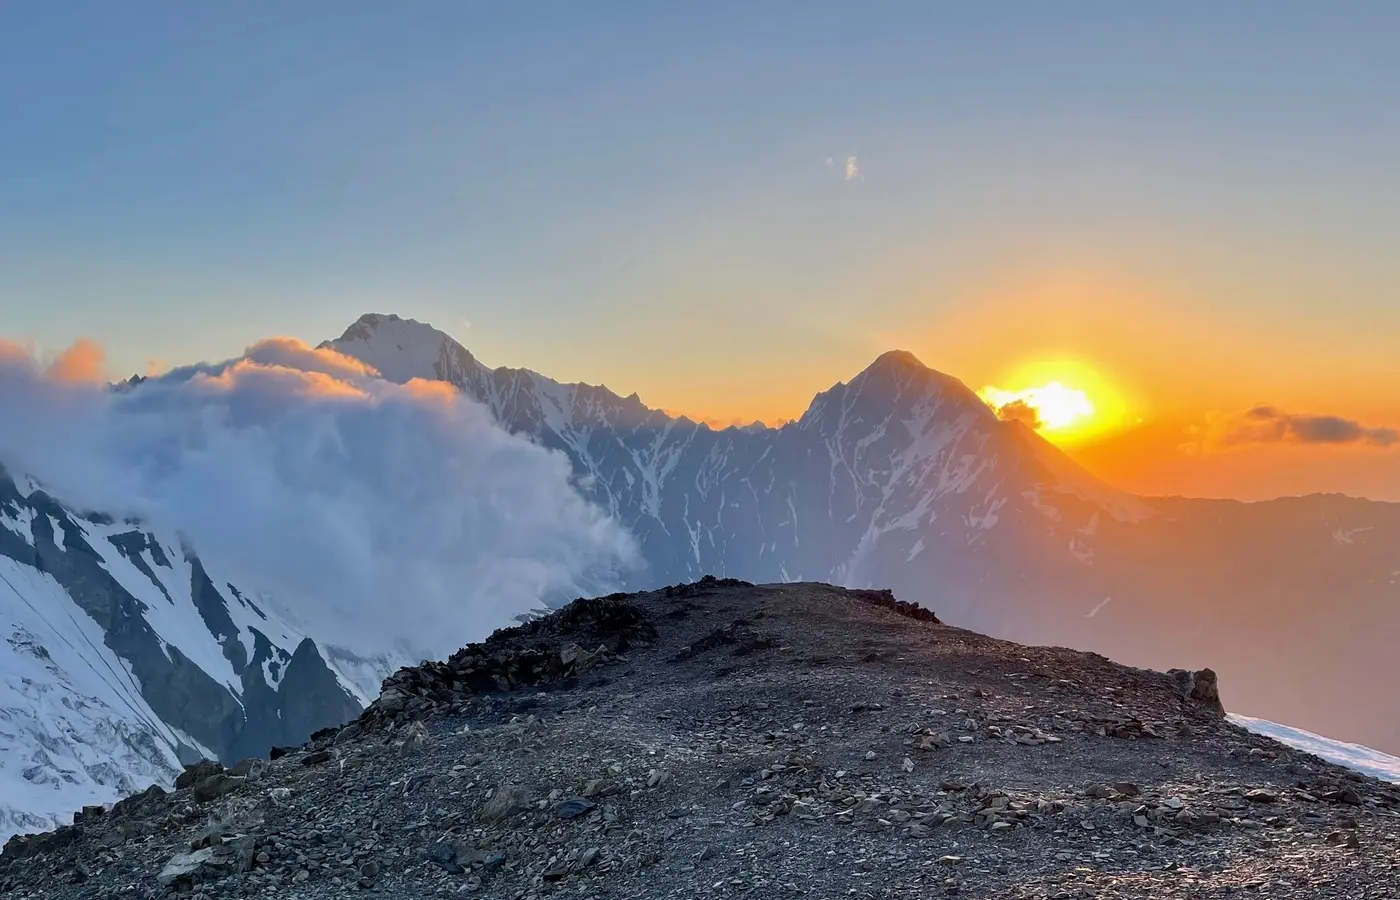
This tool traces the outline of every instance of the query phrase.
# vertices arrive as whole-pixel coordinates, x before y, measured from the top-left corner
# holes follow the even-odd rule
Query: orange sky
[[[1288,445],[1253,446],[1194,453],[1182,451],[1180,437],[1196,423],[1181,420],[1162,420],[1095,442],[1067,448],[1072,456],[1108,483],[1142,494],[1222,497],[1251,500],[1318,492],[1341,493],[1400,502],[1400,454],[1397,450],[1355,446],[1331,447]]]
[[[668,395],[664,406],[719,425],[799,416],[814,393],[853,375],[884,349],[909,349],[929,366],[956,376],[976,391],[986,385],[1018,389],[1030,386],[1018,373],[1047,374],[1086,391],[1102,410],[1105,390],[1114,395],[1117,423],[1104,433],[1057,439],[1081,463],[1112,484],[1141,493],[1254,499],[1315,492],[1338,492],[1400,501],[1400,445],[1385,447],[1362,441],[1326,446],[1294,440],[1201,448],[1198,433],[1209,422],[1265,403],[1293,415],[1333,416],[1375,429],[1400,427],[1400,364],[1392,363],[1385,329],[1359,330],[1344,340],[1316,341],[1304,316],[1275,317],[1255,328],[1238,310],[1224,314],[1168,280],[1155,291],[1103,273],[1062,271],[968,289],[922,326],[917,325],[918,292],[893,282],[886,288],[904,299],[892,321],[903,321],[903,328],[854,324],[828,354],[810,327],[794,341],[811,340],[813,349],[796,365],[761,367],[750,360],[742,367],[709,366],[706,376],[677,382],[652,377],[653,392]],[[670,360],[673,368],[684,365],[687,353],[684,347]],[[1075,375],[1088,369],[1096,386]]]

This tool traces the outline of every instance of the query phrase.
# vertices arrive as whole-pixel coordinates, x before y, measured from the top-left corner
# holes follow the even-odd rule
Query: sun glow
[[[1057,442],[1072,442],[1113,430],[1125,422],[1126,406],[1121,396],[1100,373],[1082,363],[1061,361],[1026,364],[999,381],[1011,387],[985,386],[977,395],[1004,419],[1020,421]]]
[[[982,399],[1007,418],[1022,418],[1029,425],[1047,430],[1065,429],[1093,415],[1095,410],[1092,402],[1083,391],[1065,386],[1056,380],[1043,385],[1012,392],[989,386],[979,393]]]

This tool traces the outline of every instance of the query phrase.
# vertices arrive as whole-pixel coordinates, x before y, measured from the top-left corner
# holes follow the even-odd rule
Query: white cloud
[[[42,367],[25,348],[0,342],[0,462],[38,478],[61,500],[114,515],[133,515],[180,531],[198,553],[255,588],[269,590],[322,638],[362,654],[398,648],[438,657],[497,628],[547,595],[573,595],[609,588],[612,577],[638,559],[631,536],[573,489],[567,459],[502,430],[484,408],[439,382],[388,383],[359,361],[291,339],[277,338],[257,343],[235,361],[180,369],[120,392],[86,379],[94,346],[85,345],[66,357],[73,365]]]
[[[845,180],[850,181],[863,180],[863,177],[857,156],[853,155],[846,157],[844,173]]]

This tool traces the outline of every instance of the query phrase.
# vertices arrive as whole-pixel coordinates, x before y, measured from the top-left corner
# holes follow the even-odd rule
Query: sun
[[[1051,431],[1067,429],[1094,415],[1095,407],[1084,391],[1064,385],[1058,381],[1052,381],[1047,384],[1025,388],[1018,391],[1009,391],[990,386],[984,388],[979,394],[984,401],[1008,418],[1024,418],[1029,425]]]
[[[1108,378],[1091,366],[1077,361],[1055,360],[1022,364],[999,382],[1007,387],[989,385],[978,391],[978,396],[1004,419],[1020,421],[1058,443],[1072,443],[1115,429],[1124,419],[1126,408],[1121,393],[1113,388]]]

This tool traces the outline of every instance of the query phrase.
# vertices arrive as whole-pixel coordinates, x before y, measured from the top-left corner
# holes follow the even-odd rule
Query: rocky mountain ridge
[[[1400,790],[1238,729],[1223,717],[1216,681],[1209,672],[1154,672],[1120,666],[1094,654],[1013,644],[952,627],[884,592],[707,579],[652,592],[579,601],[539,621],[500,632],[444,662],[402,670],[357,722],[319,732],[310,743],[229,768],[206,762],[187,767],[172,794],[155,788],[111,807],[83,810],[74,827],[9,842],[0,856],[0,892],[19,898],[339,896],[626,897],[1196,897],[1256,889],[1272,897],[1381,897],[1400,877]]]

